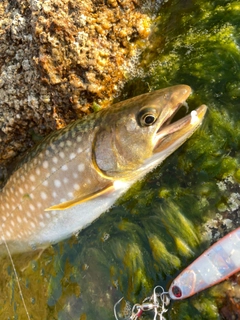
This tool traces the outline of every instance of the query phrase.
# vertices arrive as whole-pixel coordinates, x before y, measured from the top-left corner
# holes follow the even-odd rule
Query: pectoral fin
[[[68,209],[74,206],[88,201],[96,198],[100,196],[108,193],[114,190],[114,186],[112,184],[102,189],[87,195],[88,196],[73,198],[75,199],[71,200],[55,205],[52,206],[44,210],[45,211],[59,210],[63,210]]]

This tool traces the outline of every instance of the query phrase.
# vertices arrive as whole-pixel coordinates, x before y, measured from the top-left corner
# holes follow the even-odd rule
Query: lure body
[[[169,291],[170,298],[174,300],[183,299],[187,298],[199,292],[224,280],[234,274],[240,271],[240,228],[237,229],[229,233],[213,245],[183,271],[175,279],[170,286]]]
[[[169,155],[188,139],[200,125],[207,109],[205,105],[200,106],[195,113],[188,115],[174,123],[170,123],[173,116],[191,93],[191,87],[184,85],[179,85],[142,95],[116,104],[99,112],[78,120],[44,139],[42,143],[32,150],[22,164],[12,175],[0,193],[0,253],[6,253],[6,244],[11,253],[29,251],[42,248],[66,238],[84,228],[112,206],[115,201],[134,183],[158,165]]]

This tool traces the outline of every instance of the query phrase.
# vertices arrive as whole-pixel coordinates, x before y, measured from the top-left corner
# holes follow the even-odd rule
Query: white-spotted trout
[[[184,85],[179,85],[138,96],[119,103],[78,120],[58,131],[51,134],[30,152],[21,165],[10,177],[0,194],[1,245],[7,245],[11,253],[22,252],[42,248],[59,241],[86,227],[112,206],[115,201],[135,182],[158,165],[168,156],[189,138],[201,123],[208,107],[203,105],[176,122],[171,123],[172,118],[191,93],[191,87]]]

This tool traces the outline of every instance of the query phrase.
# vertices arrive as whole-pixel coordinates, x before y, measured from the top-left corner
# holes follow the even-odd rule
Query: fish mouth
[[[155,137],[153,153],[158,153],[163,151],[171,153],[187,140],[195,131],[201,124],[203,120],[205,114],[207,110],[207,106],[203,104],[195,110],[191,111],[188,115],[174,122],[171,122],[176,114],[182,106],[187,106],[186,101],[182,101],[184,102],[179,103],[173,108],[172,113],[160,127],[156,133]]]

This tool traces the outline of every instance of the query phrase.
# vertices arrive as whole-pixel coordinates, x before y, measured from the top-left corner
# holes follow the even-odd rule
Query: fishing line
[[[21,287],[19,279],[14,263],[8,246],[4,237],[2,237],[2,241],[3,240],[7,250],[8,254],[9,257],[12,265],[15,277],[18,287],[20,296],[23,303],[24,308],[26,312],[28,320],[31,320],[30,317],[29,313],[27,309],[27,307],[25,303],[25,301]]]

